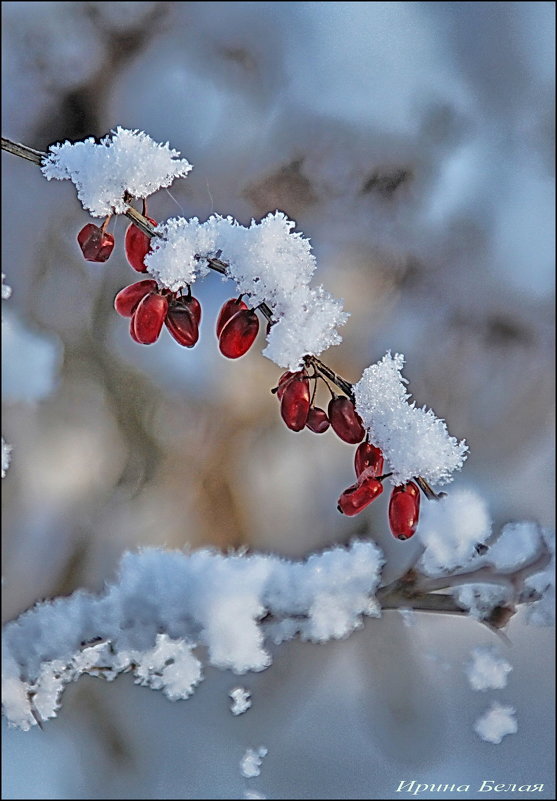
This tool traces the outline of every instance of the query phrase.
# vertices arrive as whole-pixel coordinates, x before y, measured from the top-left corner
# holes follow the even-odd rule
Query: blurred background
[[[190,176],[151,198],[148,213],[155,218],[231,214],[244,224],[279,208],[311,239],[318,262],[316,281],[344,300],[351,317],[342,331],[344,342],[324,355],[324,361],[352,382],[388,349],[404,353],[411,393],[447,421],[450,432],[470,445],[470,457],[456,482],[485,494],[497,529],[508,520],[535,519],[548,528],[554,526],[554,4],[547,2],[224,2],[4,2],[2,6],[3,78],[3,135],[42,151],[56,141],[104,135],[117,125],[144,130],[157,141],[167,141],[195,166]],[[353,449],[333,436],[286,430],[271,390],[282,371],[260,354],[264,339],[237,363],[219,355],[213,327],[221,304],[233,294],[232,286],[213,273],[193,290],[204,308],[200,343],[190,352],[164,333],[154,347],[137,346],[111,305],[116,291],[138,278],[124,258],[125,219],[111,223],[116,249],[106,265],[83,262],[75,236],[88,220],[69,182],[45,182],[36,166],[3,152],[3,271],[14,292],[3,306],[3,436],[14,448],[11,468],[3,482],[3,620],[11,620],[38,600],[86,588],[97,592],[114,576],[121,552],[143,546],[252,548],[296,558],[355,537],[374,537],[388,557],[387,579],[400,574],[411,561],[413,544],[392,541],[382,501],[350,520],[336,513],[336,498],[353,480]],[[394,611],[342,642],[319,646],[295,642],[281,647],[270,670],[242,678],[211,669],[192,699],[171,705],[161,694],[135,687],[129,675],[110,685],[87,677],[67,690],[60,717],[29,734],[11,730],[4,736],[4,797],[9,798],[240,798],[246,789],[277,798],[390,798],[402,780],[479,786],[484,779],[505,783],[546,783],[541,797],[553,797],[553,659],[551,631],[523,626],[520,617],[511,624],[513,674],[505,692],[472,694],[462,668],[473,645],[495,642],[493,636],[473,621],[415,617],[411,627]],[[497,747],[479,741],[471,726],[492,698],[515,705],[520,730]],[[269,748],[259,779],[242,780],[237,764],[247,746]],[[251,690],[255,706],[239,719],[230,716],[227,691],[239,683]]]

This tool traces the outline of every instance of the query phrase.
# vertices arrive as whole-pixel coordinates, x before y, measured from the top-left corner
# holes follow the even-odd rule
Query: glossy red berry
[[[96,225],[89,223],[82,228],[78,235],[77,240],[85,259],[92,262],[105,262],[111,254],[114,247],[114,236]]]
[[[318,407],[311,407],[308,416],[306,423],[306,427],[317,434],[324,433],[329,428],[330,424],[329,420],[325,411]]]
[[[146,272],[147,268],[143,261],[150,248],[150,238],[133,223],[131,223],[126,230],[125,239],[125,251],[127,259],[132,268],[139,272]],[[147,218],[151,224],[157,225],[157,221],[147,216]]]
[[[297,376],[284,382],[284,389],[281,400],[281,416],[287,427],[294,431],[300,431],[305,427],[310,411],[310,391],[309,380],[305,375],[304,371],[300,371]]]
[[[239,298],[234,298],[225,302],[220,311],[217,319],[216,328],[216,334],[219,339],[225,324],[229,321],[231,317],[239,311],[246,310],[248,309],[247,305]]]
[[[276,390],[277,397],[279,401],[282,400],[283,395],[286,388],[290,380],[297,376],[301,377],[301,372],[291,372],[287,371],[280,376],[278,384]]]
[[[197,299],[190,294],[186,297],[181,297],[176,300],[177,305],[187,309],[191,314],[198,327],[201,321],[202,311],[201,305]]]
[[[114,300],[114,309],[122,316],[127,317],[131,317],[140,301],[148,294],[157,290],[157,282],[152,279],[146,279],[125,287],[117,294]]]
[[[370,443],[366,441],[361,443],[358,447],[355,454],[354,465],[357,478],[366,470],[371,471],[367,474],[375,477],[382,476],[384,464],[384,458],[381,450]]]
[[[153,344],[158,338],[168,310],[168,301],[167,297],[157,293],[150,293],[143,298],[139,303],[133,314],[132,320],[133,332],[132,336],[138,342],[142,344]]]
[[[393,535],[400,540],[406,540],[413,536],[416,530],[419,518],[420,500],[420,494],[419,489],[414,482],[410,482],[393,488],[389,504],[389,512],[388,512],[390,528]]]
[[[328,410],[328,416],[332,427],[336,434],[343,440],[351,444],[356,444],[362,441],[365,434],[361,419],[355,409],[353,402],[347,396],[334,396],[329,403]]]
[[[371,476],[347,488],[341,495],[338,501],[338,511],[347,516],[354,516],[364,509],[383,492],[383,486],[381,482]]]
[[[248,309],[242,309],[231,316],[222,328],[219,338],[219,348],[222,354],[228,358],[235,359],[244,355],[249,349],[257,336],[259,329],[259,320],[255,311]]]
[[[181,303],[170,303],[165,320],[165,324],[170,333],[177,342],[186,347],[193,347],[199,339],[199,330],[197,321],[189,306],[186,306]]]

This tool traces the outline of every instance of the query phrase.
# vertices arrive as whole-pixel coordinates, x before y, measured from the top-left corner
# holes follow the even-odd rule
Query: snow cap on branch
[[[380,361],[365,370],[361,379],[354,387],[356,406],[365,428],[369,430],[371,442],[382,450],[389,468],[393,472],[392,483],[399,486],[419,475],[432,484],[445,484],[450,482],[454,471],[462,468],[468,448],[464,440],[459,442],[449,434],[445,422],[437,417],[431,409],[417,408],[415,402],[409,403],[410,394],[406,392],[407,379],[402,377],[401,372],[404,362],[403,355],[397,354],[393,357],[389,351]]]
[[[157,143],[144,132],[117,127],[115,131],[103,138],[98,145],[92,137],[82,141],[72,143],[68,141],[51,146],[41,168],[43,174],[47,179],[70,180],[76,185],[78,197],[84,208],[95,217],[103,217],[113,212],[124,213],[126,209],[124,195],[128,193],[135,198],[145,198],[161,188],[170,186],[176,178],[186,176],[192,168],[187,159],[179,159],[180,152],[170,148],[168,143],[164,144]]]
[[[207,259],[217,255],[228,263],[227,276],[235,281],[238,292],[249,296],[249,305],[253,308],[264,302],[269,306],[276,321],[267,337],[268,345],[263,354],[282,367],[295,371],[301,367],[304,355],[317,355],[342,340],[336,328],[344,324],[349,316],[342,311],[342,302],[335,299],[320,286],[312,289],[310,282],[316,266],[309,241],[300,234],[293,231],[295,223],[278,211],[258,221],[253,220],[247,228],[231,217],[212,216],[203,224],[196,219],[172,218],[158,225],[145,262],[149,272],[163,286],[173,291],[183,288],[208,272]]]

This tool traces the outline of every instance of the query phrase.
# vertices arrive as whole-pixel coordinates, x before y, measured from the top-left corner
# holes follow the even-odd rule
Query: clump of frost
[[[529,624],[541,626],[553,625],[555,621],[555,534],[543,529],[542,535],[551,553],[551,561],[545,570],[527,577],[525,581],[525,586],[540,597],[528,606],[527,615],[527,620]]]
[[[273,638],[272,626],[262,621],[269,615],[274,621],[274,636],[283,641],[298,635],[319,642],[346,636],[361,625],[363,614],[378,614],[374,594],[379,584],[383,558],[375,543],[355,541],[347,547],[338,547],[295,563],[273,555],[222,554],[206,549],[189,553],[151,548],[123,555],[117,580],[100,597],[79,590],[70,596],[40,603],[3,627],[3,675],[4,711],[9,721],[25,729],[35,725],[38,719],[56,714],[63,686],[85,674],[112,680],[120,673],[133,670],[140,685],[163,691],[170,701],[189,697],[203,677],[201,663],[191,652],[200,645],[210,665],[239,674],[266,669],[272,661],[264,642]],[[231,694],[237,714],[246,710],[250,696],[240,687]]]
[[[486,542],[491,533],[491,519],[484,499],[474,491],[466,489],[457,489],[437,501],[424,504],[421,510],[421,518],[417,533],[425,548],[418,567],[427,574],[433,574],[442,571],[450,571],[468,564],[476,555],[475,546]]]
[[[480,691],[491,689],[503,689],[507,684],[508,675],[512,670],[512,665],[505,659],[497,654],[496,649],[490,646],[479,646],[472,650],[472,660],[465,666],[465,670],[472,689]]]
[[[433,410],[416,407],[415,402],[409,403],[410,394],[406,390],[407,379],[403,378],[401,372],[404,362],[403,355],[397,354],[393,357],[389,351],[380,361],[365,370],[360,380],[354,387],[356,406],[365,428],[369,430],[371,441],[382,450],[393,474],[391,480],[396,486],[420,475],[432,484],[445,484],[451,481],[453,472],[462,468],[468,448],[464,440],[459,442],[449,434],[445,422],[435,416]]]
[[[164,144],[157,143],[144,132],[118,127],[97,144],[93,137],[74,143],[68,141],[50,146],[41,168],[43,175],[48,179],[71,180],[74,184],[83,207],[95,217],[103,217],[111,213],[124,213],[127,205],[123,197],[128,194],[135,198],[145,198],[161,188],[170,186],[176,178],[185,177],[193,168],[186,159],[179,159],[180,152],[170,148],[168,143]]]
[[[144,260],[149,272],[163,286],[173,291],[184,288],[208,272],[207,260],[217,255],[227,264],[226,275],[234,280],[238,294],[247,295],[252,309],[264,302],[271,309],[275,322],[268,335],[264,355],[282,367],[294,370],[299,368],[305,355],[318,355],[342,340],[336,328],[344,324],[349,316],[342,311],[342,303],[324,290],[322,286],[311,287],[310,282],[316,267],[309,240],[293,230],[296,224],[278,211],[257,222],[253,219],[249,227],[241,225],[231,217],[212,216],[203,224],[197,219],[172,218],[158,225],[151,249]]]
[[[228,693],[232,700],[231,711],[235,717],[244,713],[252,706],[251,695],[244,687],[235,687]]]
[[[261,746],[256,749],[248,748],[240,761],[240,769],[241,773],[244,778],[253,778],[259,776],[261,772],[261,766],[263,758],[267,755],[268,751],[267,747]]]
[[[4,283],[5,278],[5,274],[1,273],[1,294],[2,300],[6,300],[11,296],[12,290],[10,286]]]
[[[2,436],[1,444],[2,448],[1,459],[1,477],[4,478],[5,477],[11,461],[12,446],[5,442],[4,438]]]
[[[494,701],[488,711],[475,722],[474,729],[482,740],[495,744],[499,744],[506,735],[513,734],[519,730],[515,716],[515,709],[511,706],[505,706]]]
[[[259,792],[251,790],[245,790],[244,793],[244,797],[245,799],[262,800],[267,799],[265,795]]]
[[[493,611],[497,607],[505,603],[508,598],[509,592],[507,588],[496,584],[480,583],[470,583],[465,585],[453,588],[452,594],[458,604],[463,608],[468,610],[470,616],[478,620],[482,620],[488,617]]]
[[[541,538],[541,533],[539,527],[535,522],[527,521],[508,523],[504,525],[499,536],[491,546],[485,558],[490,563],[500,572],[507,572],[514,569],[518,564],[526,563],[532,560],[538,552]]]

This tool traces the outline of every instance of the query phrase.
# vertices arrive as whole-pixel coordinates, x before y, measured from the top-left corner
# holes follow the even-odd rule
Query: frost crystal
[[[495,568],[503,572],[514,569],[517,564],[529,562],[535,556],[538,551],[541,535],[538,525],[534,522],[525,521],[505,524],[498,538],[490,547],[489,551],[486,555],[486,560],[493,564]]]
[[[2,444],[1,467],[1,477],[4,478],[5,477],[10,464],[11,458],[12,446],[6,443],[2,436]]]
[[[46,179],[71,180],[76,186],[78,197],[84,207],[95,217],[103,217],[113,212],[124,213],[126,209],[125,193],[135,198],[145,198],[161,188],[170,186],[176,178],[186,176],[192,168],[187,160],[178,158],[179,152],[170,148],[168,143],[160,145],[143,132],[118,127],[97,144],[92,137],[83,141],[72,143],[68,141],[51,146],[41,168]]]
[[[512,665],[505,659],[497,654],[495,648],[488,646],[480,646],[472,650],[472,661],[466,665],[465,669],[471,687],[475,690],[502,689],[506,686],[507,682],[508,673],[512,671]]]
[[[510,706],[504,706],[494,701],[490,708],[483,716],[478,719],[474,725],[474,729],[481,739],[489,743],[499,744],[506,735],[518,732],[518,727],[515,716],[515,709]]]
[[[259,776],[261,772],[261,766],[263,758],[268,754],[268,748],[261,746],[255,750],[248,747],[240,762],[240,771],[245,778],[253,778]]]
[[[8,299],[11,295],[12,290],[11,287],[4,283],[4,280],[6,276],[2,272],[1,277],[2,278],[1,287],[2,292],[1,294],[2,300]]]
[[[485,501],[473,490],[455,490],[445,497],[435,502],[423,504],[420,524],[417,533],[425,547],[419,566],[425,572],[430,574],[454,569],[465,566],[475,555],[475,544],[486,542],[491,532],[491,522]]]
[[[420,475],[432,484],[445,484],[451,481],[453,472],[462,468],[468,448],[464,440],[459,442],[449,435],[445,422],[435,416],[432,410],[416,407],[415,402],[409,403],[410,394],[406,392],[407,380],[400,375],[405,359],[400,353],[393,357],[389,351],[382,360],[366,369],[361,379],[354,387],[356,408],[370,434],[371,442],[382,450],[393,474],[391,480],[396,486]]]
[[[149,272],[163,286],[173,291],[183,288],[208,272],[207,259],[217,255],[228,264],[227,275],[235,281],[237,292],[249,296],[249,305],[253,308],[264,302],[270,307],[275,321],[267,338],[268,345],[263,354],[280,366],[292,370],[300,368],[304,355],[317,355],[342,340],[336,328],[344,324],[349,316],[342,311],[342,302],[335,299],[320,286],[312,288],[309,283],[315,269],[315,261],[309,241],[300,234],[292,231],[296,225],[281,212],[267,215],[261,222],[252,221],[249,227],[242,226],[232,218],[213,215],[203,224],[197,219],[172,218],[157,226],[151,249],[144,260]]]
[[[231,696],[232,702],[231,711],[234,716],[240,715],[246,712],[252,705],[251,696],[248,691],[241,687],[235,687],[229,693],[230,698]]]

